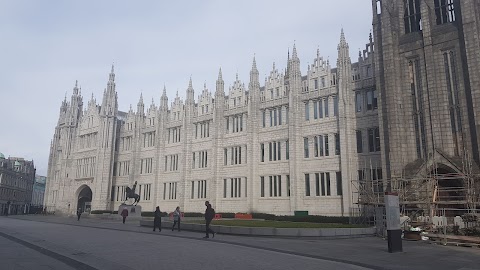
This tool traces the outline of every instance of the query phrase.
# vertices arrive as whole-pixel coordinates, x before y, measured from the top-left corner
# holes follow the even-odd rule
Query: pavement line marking
[[[42,254],[52,258],[58,261],[62,262],[71,267],[78,270],[100,270],[91,266],[81,262],[60,254],[49,250],[31,243],[1,232],[0,231],[0,236],[12,241],[20,244],[26,247],[36,251]]]
[[[274,252],[284,254],[292,255],[309,258],[342,263],[350,265],[358,266],[374,270],[387,270],[388,268],[352,261],[346,260],[317,255],[307,254],[297,252],[278,249],[266,247],[262,247],[248,244],[228,241],[224,240],[210,239],[206,239],[194,237],[176,235],[156,234],[152,232],[148,231],[138,231],[126,229],[112,228],[102,227],[91,225],[87,225],[64,223],[52,221],[28,220],[29,219],[15,218],[17,219],[26,221],[41,222],[52,224],[67,225],[72,226],[92,228],[96,229],[111,230],[121,231],[135,233],[141,233],[145,234],[161,236],[178,238],[194,240],[199,241],[210,241],[215,243],[219,243],[233,245],[243,247]]]

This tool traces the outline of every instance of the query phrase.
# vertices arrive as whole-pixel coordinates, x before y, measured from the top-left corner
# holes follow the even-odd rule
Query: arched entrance
[[[91,209],[92,193],[91,189],[88,186],[84,185],[85,186],[80,187],[78,191],[77,190],[78,196],[78,198],[77,209],[80,208],[82,212],[90,212]]]
[[[453,209],[448,212],[453,212],[451,213],[445,213],[450,216],[460,215],[461,212],[452,210],[455,209],[464,209],[467,207],[466,203],[466,187],[465,178],[460,174],[451,168],[447,166],[442,164],[438,164],[438,167],[432,172],[435,176],[437,183],[435,198],[437,205],[438,209]]]

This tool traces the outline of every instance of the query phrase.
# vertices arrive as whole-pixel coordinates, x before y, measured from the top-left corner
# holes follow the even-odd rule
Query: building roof
[[[4,154],[0,152],[0,159],[5,159],[5,158]]]

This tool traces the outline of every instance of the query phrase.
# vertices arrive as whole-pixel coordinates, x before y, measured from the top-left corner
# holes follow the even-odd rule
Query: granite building
[[[479,72],[480,62],[480,3],[475,0],[407,0],[403,1],[385,0],[373,0],[373,22],[375,42],[376,84],[379,91],[379,120],[383,170],[388,179],[397,177],[412,178],[421,178],[434,174],[437,181],[436,187],[453,190],[446,192],[446,200],[458,200],[457,207],[465,207],[465,194],[455,190],[466,186],[463,179],[455,179],[454,174],[463,177],[468,174],[479,174],[479,128],[480,76]]]
[[[35,169],[33,161],[28,161],[21,158],[13,157],[5,158],[1,152],[0,155],[0,215],[7,215],[24,214],[29,212],[32,199],[32,193],[36,169]]]
[[[45,206],[51,211],[71,213],[78,207],[88,210],[115,210],[125,199],[125,188],[137,181],[136,193],[140,194],[143,211],[153,211],[158,204],[164,212],[179,206],[186,212],[200,212],[204,210],[203,200],[209,200],[218,212],[258,212],[280,214],[292,214],[296,211],[307,211],[311,214],[324,215],[348,215],[354,200],[349,182],[359,169],[366,169],[370,174],[381,178],[380,135],[377,111],[379,107],[375,85],[373,40],[372,36],[356,62],[352,63],[348,44],[342,29],[338,50],[338,63],[335,68],[317,52],[306,74],[302,74],[296,47],[289,56],[285,70],[280,70],[274,65],[262,85],[254,57],[247,85],[237,77],[226,90],[220,69],[213,93],[204,86],[196,100],[191,78],[186,91],[186,100],[177,95],[169,105],[165,87],[158,106],[153,102],[147,106],[141,95],[136,108],[125,112],[118,109],[116,84],[113,66],[100,105],[93,97],[84,105],[81,91],[76,84],[70,101],[64,100],[61,105],[59,118],[51,145],[45,200]]]

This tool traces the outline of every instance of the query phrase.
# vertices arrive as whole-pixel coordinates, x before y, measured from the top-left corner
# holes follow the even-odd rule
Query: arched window
[[[405,31],[406,34],[409,33],[421,31],[421,17],[420,4],[420,0],[406,0],[405,3],[406,4],[405,9],[404,17]]]
[[[439,25],[456,21],[455,11],[454,4],[454,0],[435,0],[435,5],[436,21],[437,25]]]

